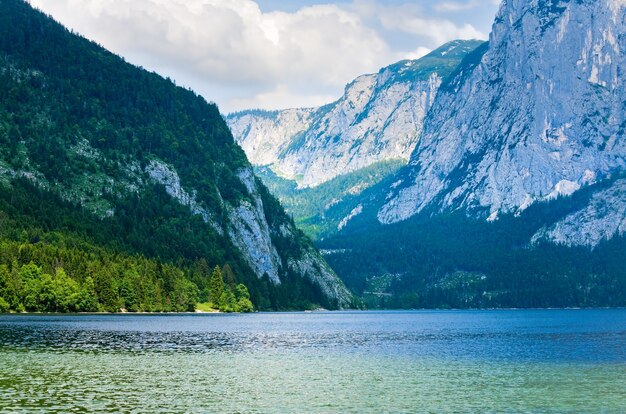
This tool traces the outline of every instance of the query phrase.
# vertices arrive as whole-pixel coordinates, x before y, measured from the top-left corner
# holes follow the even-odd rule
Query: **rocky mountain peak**
[[[380,223],[391,223],[404,220],[431,206],[441,210],[462,208],[494,221],[502,213],[520,213],[534,203],[569,195],[583,187],[613,176],[626,167],[626,144],[623,139],[626,123],[624,116],[625,91],[621,71],[624,66],[626,2],[613,0],[543,1],[506,0],[501,7],[492,31],[488,48],[467,57],[439,95],[426,120],[422,137],[412,156],[409,167],[401,173],[401,179],[390,193],[378,216]]]

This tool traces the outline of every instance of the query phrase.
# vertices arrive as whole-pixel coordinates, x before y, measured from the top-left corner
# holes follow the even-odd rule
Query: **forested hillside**
[[[365,206],[363,213],[353,218],[343,231],[320,242],[330,264],[354,292],[363,296],[367,306],[389,308],[521,308],[626,306],[626,237],[622,236],[603,241],[593,248],[555,244],[533,236],[548,224],[561,220],[587,204],[594,194],[612,186],[618,178],[591,186],[570,196],[531,206],[519,216],[508,214],[493,222],[477,220],[460,211],[440,213],[433,209],[427,210],[405,221],[384,226],[376,220],[376,211]]]
[[[268,167],[256,167],[255,172],[273,194],[277,196],[287,212],[293,217],[298,227],[314,240],[322,238],[329,234],[334,234],[346,224],[342,222],[343,216],[335,213],[332,207],[339,205],[345,209],[355,206],[350,202],[358,201],[360,193],[369,187],[378,183],[399,170],[405,163],[401,160],[391,160],[378,163],[354,172],[339,176],[314,188],[298,188],[296,182],[279,177]],[[325,214],[330,211],[336,214]]]
[[[258,309],[279,309],[321,306],[333,308],[350,306],[351,295],[255,176],[242,150],[236,145],[216,106],[169,80],[129,64],[95,44],[72,33],[20,0],[1,0],[0,5],[0,230],[3,246],[0,257],[2,283],[26,283],[17,276],[31,261],[51,277],[68,277],[78,284],[78,289],[92,289],[100,309],[112,310],[127,303],[127,285],[143,297],[137,310],[189,310],[194,300],[206,301],[208,279],[214,267],[229,264],[236,282],[246,284]]]

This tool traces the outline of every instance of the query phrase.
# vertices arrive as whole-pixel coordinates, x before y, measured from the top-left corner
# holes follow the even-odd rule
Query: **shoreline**
[[[411,309],[370,309],[366,310],[358,309],[327,310],[323,309],[315,310],[297,310],[275,311],[257,311],[247,313],[249,314],[257,314],[262,313],[269,314],[273,313],[280,314],[298,313],[307,314],[340,313],[362,313],[366,312],[377,313],[382,313],[441,312],[473,312],[516,311],[572,311],[595,310],[625,310],[626,307],[592,307],[588,308],[574,307],[566,308],[475,308],[441,309],[433,308]],[[7,316],[11,315],[20,316],[43,316],[50,315],[54,316],[75,315],[181,315],[244,314],[243,312],[222,312],[218,310],[206,311],[200,310],[196,310],[192,312],[132,312],[126,311],[110,312],[18,312],[0,313],[0,316]]]

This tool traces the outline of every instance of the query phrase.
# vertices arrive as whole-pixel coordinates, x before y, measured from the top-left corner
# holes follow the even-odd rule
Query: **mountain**
[[[503,213],[520,213],[534,203],[569,195],[583,187],[612,177],[626,168],[625,114],[626,90],[620,71],[626,66],[623,43],[625,10],[623,1],[599,1],[505,2],[495,23],[488,47],[479,48],[453,78],[443,86],[425,124],[422,138],[411,159],[410,166],[379,214],[380,222],[389,223],[406,219],[432,203],[443,209],[467,209],[493,220]],[[626,224],[589,211],[576,229],[565,223],[558,223],[546,233],[547,237],[568,243],[596,245],[599,241],[624,231]],[[609,192],[622,194],[624,183],[619,179]],[[618,198],[612,208],[625,211]],[[599,229],[594,235],[586,234],[593,228]]]
[[[448,43],[418,60],[405,60],[382,69],[378,73],[360,76],[346,87],[344,95],[337,101],[320,108],[277,111],[244,111],[228,115],[226,119],[236,139],[254,165],[264,167],[275,176],[262,174],[265,183],[277,190],[276,194],[298,221],[306,222],[306,229],[323,222],[324,209],[310,209],[311,205],[326,205],[336,203],[348,195],[354,195],[379,182],[381,178],[406,163],[421,134],[423,122],[442,82],[451,74],[464,57],[484,42],[459,40]],[[297,189],[312,189],[327,184],[319,197],[315,190],[299,193],[292,191],[283,192],[276,178],[292,181]],[[342,184],[328,182],[339,178]]]
[[[416,144],[422,128],[423,121],[442,81],[448,76],[466,55],[483,42],[477,41],[453,41],[418,60],[405,60],[385,68],[375,74],[360,76],[346,87],[344,95],[337,102],[315,109],[296,109],[272,112],[256,111],[246,111],[228,115],[227,121],[237,141],[242,147],[254,165],[271,166],[274,172],[281,177],[296,181],[300,187],[314,187],[340,175],[362,169],[378,162],[396,159],[408,159]]]
[[[64,252],[70,248],[89,256],[93,251],[106,252],[105,256],[127,255],[157,262],[159,267],[173,265],[183,273],[177,278],[192,281],[201,291],[208,285],[208,268],[229,264],[237,281],[247,284],[254,302],[260,309],[278,309],[317,306],[340,308],[351,306],[351,294],[255,175],[243,151],[238,147],[216,106],[163,78],[129,64],[95,44],[71,33],[21,0],[0,1],[0,202],[1,236],[7,242],[41,252],[48,244]],[[64,263],[60,257],[14,256],[0,256],[0,264],[7,266],[6,273],[14,275],[31,260],[52,272]],[[121,295],[122,277],[112,280],[115,295]],[[86,276],[76,271],[68,276],[83,285]],[[137,290],[145,289],[139,276],[133,282]],[[168,282],[158,277],[153,282],[168,287]],[[193,272],[202,267],[201,275]]]
[[[408,165],[381,183],[363,193],[359,199],[333,206],[326,214],[337,216],[344,225],[340,234],[321,243],[333,268],[355,289],[404,306],[589,306],[626,304],[625,234],[626,226],[626,92],[623,78],[626,31],[626,3],[616,0],[537,1],[505,0],[495,21],[489,42],[473,50],[443,83],[424,122],[423,131]]]

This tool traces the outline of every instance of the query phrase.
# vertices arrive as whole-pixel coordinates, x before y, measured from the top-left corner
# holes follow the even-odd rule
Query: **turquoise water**
[[[0,412],[83,412],[314,413],[523,412],[558,413],[567,412],[626,413],[626,310],[538,311],[361,312],[228,315],[144,315],[0,316]]]

